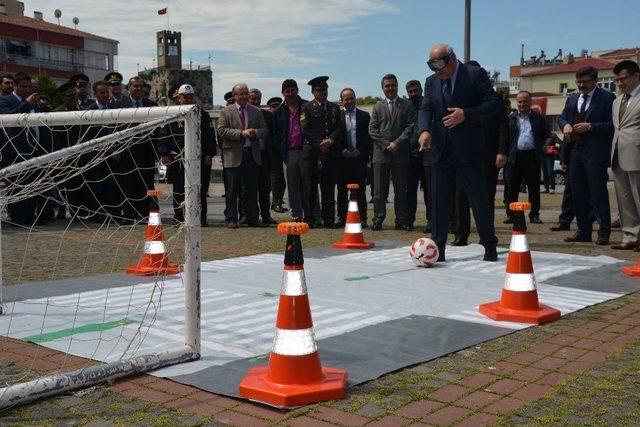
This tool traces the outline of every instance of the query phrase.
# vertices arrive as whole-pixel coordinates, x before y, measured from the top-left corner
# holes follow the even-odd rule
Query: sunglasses
[[[436,72],[443,70],[448,64],[452,56],[448,55],[442,58],[429,60],[427,63],[428,67],[433,71]]]

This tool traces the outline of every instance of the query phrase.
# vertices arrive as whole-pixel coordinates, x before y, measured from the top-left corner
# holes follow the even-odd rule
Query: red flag
[[[157,11],[158,15],[163,15],[167,13],[168,9],[167,7],[164,8]]]

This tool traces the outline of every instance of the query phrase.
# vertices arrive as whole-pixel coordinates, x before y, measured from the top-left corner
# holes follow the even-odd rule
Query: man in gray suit
[[[640,229],[640,149],[640,86],[640,69],[637,63],[629,60],[619,62],[614,68],[615,81],[622,94],[615,99],[613,105],[613,115],[614,132],[611,157],[615,188],[623,234],[622,242],[611,247],[614,249],[627,250],[634,249],[640,252],[640,243],[639,239]]]
[[[381,84],[385,99],[377,103],[372,110],[369,128],[369,132],[373,142],[373,175],[375,184],[374,195],[374,216],[371,230],[378,231],[382,229],[382,224],[386,216],[386,200],[388,196],[390,177],[392,178],[394,188],[395,230],[412,231],[412,226],[408,224],[407,211],[407,193],[408,167],[410,159],[410,141],[416,121],[416,110],[409,100],[398,98],[398,84],[396,76],[392,74],[386,74],[382,79]]]
[[[258,172],[261,164],[260,139],[267,137],[268,132],[264,118],[259,108],[248,104],[249,92],[247,84],[236,84],[232,90],[235,102],[221,110],[218,122],[218,134],[222,140],[222,148],[224,152],[223,164],[227,185],[225,192],[225,217],[229,228],[234,229],[238,227],[238,213],[237,209],[241,183],[245,189],[247,196],[247,225],[251,227],[258,227],[258,205],[257,201],[258,181]]]

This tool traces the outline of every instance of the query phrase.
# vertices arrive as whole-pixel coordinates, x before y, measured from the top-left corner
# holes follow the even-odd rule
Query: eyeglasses
[[[614,78],[613,80],[616,84],[624,81],[628,79],[632,75],[627,75],[622,77]]]
[[[443,70],[448,64],[452,56],[448,55],[443,57],[442,58],[429,60],[427,63],[428,66],[432,71],[437,72]]]

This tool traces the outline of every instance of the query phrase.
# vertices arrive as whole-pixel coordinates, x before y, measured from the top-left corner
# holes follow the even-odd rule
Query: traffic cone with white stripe
[[[182,271],[182,265],[175,263],[170,263],[164,242],[164,238],[159,210],[152,210],[149,214],[149,219],[145,234],[144,251],[141,260],[138,264],[130,266],[126,268],[126,274],[143,276],[164,275],[172,275],[177,274]],[[146,193],[150,196],[158,196],[162,194],[160,190],[151,190]]]
[[[627,275],[632,277],[636,277],[640,276],[640,257],[635,265],[631,266],[626,266],[622,267],[621,272]]]
[[[304,223],[282,223],[277,226],[280,234],[288,234],[285,255],[284,275],[279,302],[274,342],[268,366],[256,367],[249,370],[239,385],[239,396],[245,398],[279,407],[290,407],[304,405],[343,397],[346,389],[347,372],[333,368],[321,366],[319,354],[317,349],[303,267],[303,256],[300,235],[306,233],[310,227]]]
[[[514,222],[509,254],[507,262],[505,283],[502,292],[501,300],[480,305],[479,312],[494,320],[536,324],[543,324],[558,320],[561,316],[561,311],[539,303],[531,255],[526,234],[525,210],[531,209],[531,204],[524,202],[513,202],[508,206],[513,213]]]
[[[375,246],[373,242],[365,242],[363,234],[357,200],[357,192],[359,189],[359,184],[347,184],[347,189],[350,190],[350,197],[348,205],[348,209],[346,219],[345,228],[342,241],[333,243],[331,247],[338,249],[369,249]]]

